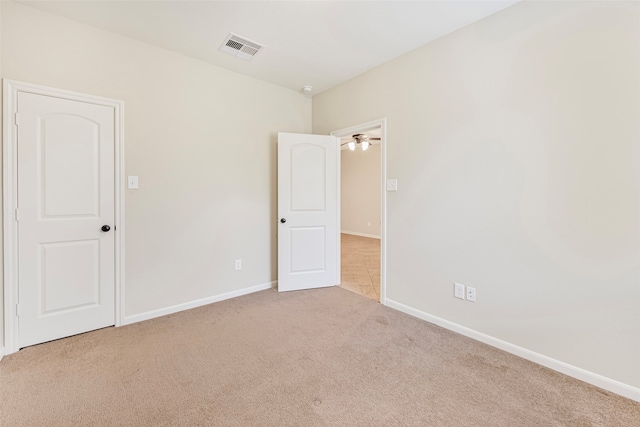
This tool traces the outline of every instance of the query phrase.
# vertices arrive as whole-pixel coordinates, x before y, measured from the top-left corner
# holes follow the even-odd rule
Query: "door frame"
[[[387,306],[386,285],[386,213],[387,209],[386,200],[386,179],[387,174],[386,167],[386,154],[387,138],[386,133],[387,121],[386,117],[379,119],[364,123],[333,131],[330,135],[338,137],[338,142],[337,146],[338,154],[338,188],[341,189],[341,171],[340,138],[351,135],[355,133],[361,133],[380,127],[380,167],[381,177],[379,185],[380,189],[381,228],[380,233],[380,303]],[[341,215],[341,205],[338,203],[338,214],[339,220]],[[340,260],[341,252],[341,246],[339,243],[339,250],[338,257]],[[341,194],[339,190],[338,195],[340,203]],[[340,233],[340,221],[338,222],[339,228],[338,233]],[[339,263],[339,270],[342,265]]]
[[[124,102],[116,100],[12,80],[3,79],[3,121],[4,125],[3,142],[3,254],[4,269],[3,273],[4,295],[4,354],[10,354],[18,351],[18,300],[19,290],[17,278],[18,246],[17,234],[18,230],[16,218],[17,194],[17,134],[16,117],[18,92],[23,92],[106,106],[114,109],[114,175],[115,221],[114,225],[115,251],[114,267],[115,307],[115,326],[122,326],[124,318],[124,247],[125,226],[124,203],[124,128]]]

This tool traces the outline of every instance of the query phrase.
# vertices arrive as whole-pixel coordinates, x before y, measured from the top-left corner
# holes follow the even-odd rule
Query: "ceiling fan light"
[[[347,145],[350,150],[353,151],[355,150],[356,143],[354,141],[350,141]]]
[[[362,150],[365,151],[368,149],[369,145],[369,141],[365,140],[364,140],[361,142]]]

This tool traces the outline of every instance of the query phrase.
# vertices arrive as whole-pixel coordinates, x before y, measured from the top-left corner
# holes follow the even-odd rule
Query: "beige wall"
[[[398,178],[400,191],[387,194],[387,298],[562,362],[638,388],[640,382],[640,144],[640,3],[523,2],[390,62],[313,98],[313,133],[325,133],[386,116],[388,178]],[[477,287],[477,303],[453,298],[453,282]],[[354,108],[350,99],[368,99]]]
[[[161,49],[70,21],[17,4],[3,2],[2,25],[2,73],[6,78],[123,100],[125,104],[126,175],[139,175],[140,190],[126,190],[126,315],[130,316],[270,282],[276,279],[276,132],[309,132],[311,125],[311,101],[300,94]],[[234,261],[237,257],[243,259],[243,270],[234,272]]]
[[[349,233],[354,233],[380,237],[380,177],[381,173],[380,156],[380,144],[370,146],[368,150],[364,151],[357,149],[353,151],[347,149],[341,151],[341,231]]]

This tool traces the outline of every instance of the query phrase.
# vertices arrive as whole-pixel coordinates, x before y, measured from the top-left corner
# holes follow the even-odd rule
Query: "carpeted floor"
[[[119,328],[109,328],[24,349],[0,362],[0,425],[8,426],[519,426],[640,426],[640,404],[618,396],[391,309],[355,294],[336,287],[279,294],[270,290]]]
[[[341,236],[341,282],[340,287],[359,294],[376,301],[380,301],[380,239],[362,237],[343,233]]]

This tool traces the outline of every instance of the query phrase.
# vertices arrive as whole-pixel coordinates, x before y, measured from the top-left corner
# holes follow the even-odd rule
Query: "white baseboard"
[[[5,352],[4,354],[4,346],[0,347],[0,362],[4,356]]]
[[[505,351],[551,369],[612,392],[633,400],[640,402],[640,389],[563,362],[551,358],[477,331],[416,309],[390,299],[385,299],[385,305],[410,315],[434,324]]]
[[[160,309],[153,310],[138,314],[129,316],[125,316],[122,325],[126,325],[167,315],[194,308],[252,293],[273,288],[277,285],[277,281],[274,281],[245,288],[238,290],[225,293],[192,301]]]
[[[358,236],[363,237],[378,239],[382,239],[380,235],[376,235],[364,233],[355,232],[351,231],[341,230],[342,235],[343,234],[346,234]]]

